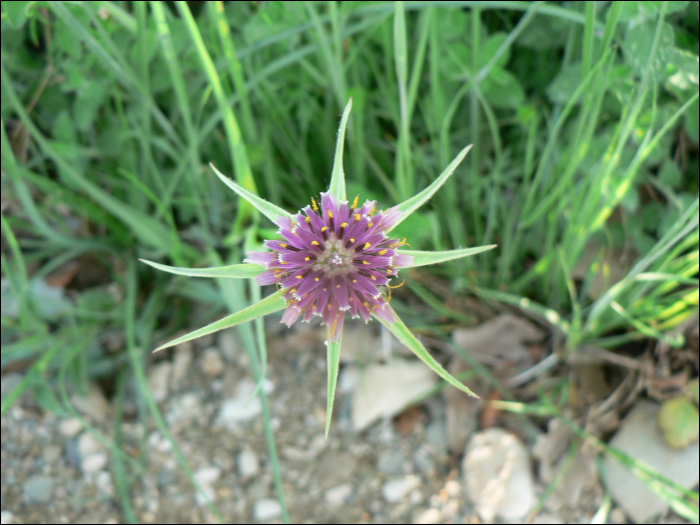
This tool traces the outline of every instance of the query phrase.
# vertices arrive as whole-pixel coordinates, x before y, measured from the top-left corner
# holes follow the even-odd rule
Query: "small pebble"
[[[351,495],[353,491],[353,486],[350,484],[343,484],[327,490],[324,495],[325,500],[328,505],[332,506],[336,506],[343,505]]]
[[[88,456],[104,449],[99,441],[89,432],[85,430],[78,439],[78,443],[77,448],[80,455],[83,460]]]
[[[276,499],[264,498],[257,501],[254,506],[254,520],[261,522],[272,520],[280,517],[282,513],[282,509],[280,504]]]
[[[442,515],[439,509],[431,508],[420,512],[413,518],[412,523],[415,525],[430,525],[437,524],[441,523],[442,519]]]
[[[3,510],[0,512],[0,516],[1,524],[4,525],[11,525],[15,523],[15,516],[11,511],[7,510]]]
[[[76,437],[82,430],[83,426],[81,422],[76,418],[60,420],[59,429],[62,435],[68,438]]]
[[[169,384],[173,366],[171,362],[167,361],[162,361],[151,366],[148,376],[148,383],[156,402],[163,402],[167,397]]]
[[[104,452],[96,452],[84,458],[82,462],[82,468],[83,472],[92,474],[98,472],[102,471],[107,465],[109,460],[108,455]]]
[[[203,373],[211,377],[218,377],[224,372],[224,363],[220,353],[216,347],[212,347],[205,350],[200,360],[200,365]]]
[[[240,476],[245,479],[255,476],[259,471],[259,463],[258,458],[254,451],[248,447],[242,449],[237,458],[238,470]]]
[[[194,477],[199,484],[204,485],[209,485],[215,483],[220,477],[222,473],[221,469],[217,467],[204,467],[195,472]]]
[[[47,503],[51,498],[51,494],[54,483],[54,479],[48,476],[42,475],[36,475],[28,478],[23,485],[23,496],[26,503]]]
[[[385,500],[390,503],[395,503],[399,502],[414,489],[420,486],[420,480],[418,476],[410,475],[402,478],[391,480],[385,483],[382,488],[382,494]]]

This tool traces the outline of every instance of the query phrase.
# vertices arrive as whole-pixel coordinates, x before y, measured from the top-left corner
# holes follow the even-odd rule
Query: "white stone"
[[[324,499],[329,506],[339,506],[344,504],[352,493],[353,492],[353,488],[352,484],[346,483],[332,488],[327,490],[324,495]]]
[[[496,515],[507,521],[519,520],[526,516],[536,501],[534,486],[527,449],[516,436],[500,428],[493,427],[474,434],[468,444],[462,466],[468,494],[482,520],[490,522]]]
[[[403,411],[411,400],[431,389],[439,380],[438,376],[423,363],[417,360],[409,360],[397,357],[393,357],[387,364],[369,364],[361,374],[353,395],[352,417],[353,427],[356,431],[361,431],[381,417],[391,417]]]
[[[252,449],[248,447],[244,447],[239,453],[237,459],[238,471],[240,476],[245,479],[255,476],[259,471],[259,464],[258,457]]]
[[[210,485],[216,482],[220,477],[222,473],[222,469],[215,467],[203,467],[193,474],[196,481],[202,485]]]
[[[2,510],[0,513],[0,521],[1,525],[13,525],[15,522],[15,516],[11,511],[7,510]]]
[[[171,390],[175,391],[179,389],[183,380],[192,372],[192,366],[193,354],[192,345],[190,341],[179,345],[175,348],[173,362],[172,373],[170,385]]]
[[[413,525],[429,525],[438,524],[442,523],[443,516],[439,509],[435,508],[431,508],[421,512],[416,515],[412,521]]]
[[[239,383],[236,395],[224,401],[217,421],[218,424],[225,427],[230,427],[234,426],[238,423],[246,421],[256,417],[262,412],[262,407],[259,396],[251,397],[256,385],[250,381],[244,380]]]
[[[163,361],[153,365],[150,369],[148,376],[148,383],[156,402],[162,402],[167,398],[169,384],[173,366],[171,362],[167,361]]]
[[[610,442],[610,446],[625,453],[657,470],[661,474],[678,484],[690,489],[697,484],[700,476],[700,448],[698,440],[681,450],[671,449],[665,442],[657,423],[659,404],[647,401],[639,401],[627,416]],[[606,473],[604,479],[613,498],[624,510],[634,523],[642,523],[655,521],[655,517],[668,508],[668,504],[655,495],[648,486],[624,468],[620,463],[610,456],[606,456],[604,462]]]
[[[282,509],[280,504],[276,499],[264,498],[259,500],[255,503],[253,512],[255,520],[261,522],[272,520],[280,517],[282,513]]]
[[[382,495],[387,502],[392,503],[398,503],[414,489],[419,487],[421,483],[419,477],[414,475],[409,475],[404,477],[388,481],[381,487]]]
[[[78,452],[83,460],[92,454],[103,450],[104,448],[100,442],[88,431],[84,431],[78,439],[77,448]]]
[[[89,392],[85,397],[81,396],[76,392],[71,397],[71,401],[74,407],[80,412],[86,415],[90,418],[99,423],[105,423],[112,417],[112,406],[106,398],[99,387],[95,384],[91,384]]]
[[[64,437],[71,438],[77,436],[82,430],[83,426],[79,419],[75,418],[68,419],[60,420],[59,426],[59,430]]]
[[[92,454],[91,454],[83,459],[81,465],[83,472],[92,474],[103,470],[107,466],[109,459],[107,454],[103,452],[97,452]]]

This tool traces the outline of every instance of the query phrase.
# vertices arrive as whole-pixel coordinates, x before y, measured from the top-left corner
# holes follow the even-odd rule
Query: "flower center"
[[[352,252],[348,250],[343,246],[343,242],[337,239],[332,238],[327,241],[325,250],[318,258],[316,262],[315,267],[322,270],[330,276],[349,273],[353,267],[353,261]]]

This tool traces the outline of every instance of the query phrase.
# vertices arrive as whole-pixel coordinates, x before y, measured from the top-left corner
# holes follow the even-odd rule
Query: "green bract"
[[[357,227],[367,224],[367,229],[361,230],[369,235],[373,231],[388,232],[426,202],[446,181],[470,150],[471,145],[462,150],[439,176],[426,189],[386,212],[380,212],[376,217],[372,217],[374,210],[366,211],[357,207],[357,199],[350,208],[351,213],[347,223],[333,225],[334,213],[326,211],[329,228],[324,226],[323,231],[324,236],[329,239],[329,249],[338,251],[330,254],[317,246],[323,243],[323,237],[316,237],[322,242],[313,241],[309,246],[314,249],[305,260],[310,262],[304,263],[304,254],[298,257],[300,250],[296,248],[290,253],[274,252],[258,253],[257,264],[248,263],[212,268],[196,269],[176,268],[148,261],[143,261],[155,268],[175,274],[196,277],[212,277],[249,278],[258,276],[258,280],[274,278],[278,273],[286,278],[286,282],[313,278],[317,274],[322,275],[323,268],[329,268],[327,259],[333,255],[339,262],[344,257],[346,262],[332,270],[335,279],[339,279],[337,272],[345,271],[356,272],[354,280],[352,274],[342,276],[351,287],[366,277],[366,282],[371,282],[368,277],[387,280],[370,268],[387,258],[383,271],[387,271],[390,276],[395,276],[398,268],[415,267],[443,262],[476,254],[494,248],[494,245],[437,252],[432,252],[397,249],[404,241],[389,245],[379,253],[372,253],[372,247],[377,241],[367,242],[363,249],[362,245],[355,248],[345,248],[356,239],[345,240],[342,236],[342,231],[358,231]],[[445,370],[431,355],[400,319],[386,301],[376,295],[367,295],[367,285],[363,288],[349,290],[360,301],[370,301],[364,303],[364,313],[367,319],[373,317],[377,319],[436,373],[451,385],[470,395],[479,397]],[[156,351],[261,317],[268,314],[287,308],[287,314],[296,307],[297,311],[293,319],[299,317],[299,305],[302,300],[291,293],[297,291],[290,286],[280,285],[281,277],[277,284],[280,289],[273,294],[253,305],[229,316],[160,346]],[[227,185],[256,208],[264,215],[277,224],[286,224],[286,234],[293,239],[297,228],[295,220],[311,224],[306,236],[314,232],[320,236],[321,230],[315,230],[312,221],[312,216],[316,222],[316,228],[325,223],[320,221],[325,220],[308,207],[305,211],[306,215],[294,215],[263,199],[224,176],[212,166],[218,177]],[[347,309],[341,307],[335,315],[340,315],[340,322],[328,326],[329,334],[327,343],[328,371],[328,394],[327,417],[325,433],[327,438],[329,431],[340,360],[340,349],[342,337],[342,320]],[[344,111],[340,125],[332,174],[328,192],[334,198],[328,202],[339,203],[348,212],[343,163],[343,149],[345,133],[352,104],[351,98]],[[295,254],[302,264],[308,264],[308,273],[304,270],[304,266],[297,266],[296,279],[287,275],[282,268],[289,268],[282,259]],[[309,303],[306,318],[322,313],[315,310],[315,303]],[[308,293],[319,293],[324,279],[314,278],[319,284],[318,290],[312,290]],[[343,287],[344,295],[342,302],[347,305],[347,290]],[[279,243],[279,250],[289,249],[287,244]],[[338,300],[324,302],[330,310],[332,301],[337,306]],[[326,298],[336,287],[331,286],[331,292],[324,288]],[[334,233],[334,226],[340,227],[340,233]],[[377,220],[378,224],[372,231],[373,220]],[[377,230],[382,224],[383,220],[385,225],[383,230]],[[370,304],[373,299],[378,299],[377,304]],[[356,257],[355,267],[352,262],[352,257]],[[334,332],[336,325],[340,327],[338,332]],[[267,260],[271,264],[262,266]],[[349,304],[363,306],[357,302]],[[366,205],[367,210],[371,207],[371,203]],[[394,241],[384,240],[387,244]],[[314,200],[314,208],[318,211]],[[310,288],[308,282],[305,288]],[[301,228],[297,233],[302,234]],[[364,213],[362,220],[360,213]],[[387,252],[387,256],[380,257]],[[374,238],[379,239],[376,233]]]

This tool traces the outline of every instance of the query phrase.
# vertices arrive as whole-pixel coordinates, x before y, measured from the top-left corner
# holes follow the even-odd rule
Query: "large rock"
[[[696,485],[700,477],[700,447],[697,441],[684,449],[678,450],[671,449],[664,441],[662,433],[657,424],[657,419],[660,408],[658,404],[647,401],[640,401],[627,416],[611,441],[610,446],[652,467],[671,480],[689,489]],[[606,473],[604,480],[613,498],[625,511],[630,518],[636,523],[648,522],[667,509],[668,504],[661,499],[643,482],[631,473],[612,457],[607,455],[604,462]]]
[[[463,474],[469,498],[482,520],[490,523],[496,515],[507,521],[519,520],[525,517],[536,502],[534,486],[528,453],[522,442],[514,435],[500,428],[493,427],[474,434],[468,444],[463,462]]]

